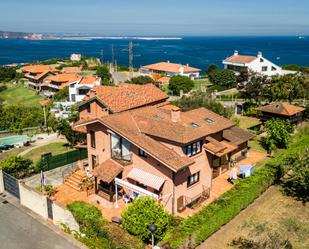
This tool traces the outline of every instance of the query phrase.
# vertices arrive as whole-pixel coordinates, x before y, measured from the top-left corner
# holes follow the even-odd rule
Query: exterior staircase
[[[81,189],[81,185],[84,179],[88,178],[87,177],[85,172],[81,170],[78,170],[67,176],[64,181],[64,184],[78,191],[82,191]]]

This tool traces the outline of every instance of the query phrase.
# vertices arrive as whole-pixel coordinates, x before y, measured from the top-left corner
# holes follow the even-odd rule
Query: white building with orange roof
[[[97,76],[93,75],[88,75],[86,76],[82,76],[79,81],[77,81],[70,83],[69,88],[69,100],[72,102],[79,102],[83,100],[83,99],[90,90],[96,86],[99,86],[101,83],[101,78]]]
[[[149,65],[143,66],[139,70],[142,75],[146,75],[150,76],[156,80],[164,76],[170,77],[174,76],[179,75],[195,78],[199,77],[200,73],[201,70],[197,68],[191,67],[187,64],[188,65],[184,65],[175,63],[168,62],[161,62]]]
[[[252,73],[257,73],[263,75],[270,76],[279,75],[292,74],[296,73],[295,71],[285,70],[263,57],[262,53],[260,52],[255,56],[243,55],[239,55],[238,51],[236,50],[235,50],[233,55],[229,57],[224,60],[223,61],[224,68],[227,69],[234,71],[236,74],[254,72]]]
[[[21,68],[22,72],[23,70],[24,76],[27,80],[28,78],[28,84],[31,88],[32,87],[37,90],[40,90],[41,86],[41,84],[46,77],[55,75],[59,71],[54,67],[46,65],[28,65]]]
[[[54,94],[56,92],[67,87],[71,84],[76,83],[80,81],[82,77],[76,74],[70,73],[61,73],[63,74],[52,75],[54,76],[49,76],[45,79],[41,85],[41,91],[42,89],[44,95],[46,96],[50,96]]]

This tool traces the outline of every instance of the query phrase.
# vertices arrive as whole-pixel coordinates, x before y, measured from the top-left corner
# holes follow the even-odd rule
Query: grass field
[[[200,90],[204,87],[210,86],[212,84],[210,83],[208,78],[203,78],[205,79],[200,79],[194,80],[194,86],[193,90]]]
[[[17,85],[7,84],[8,89],[0,93],[0,98],[2,98],[7,105],[22,105],[32,107],[40,107],[39,101],[43,98],[39,95],[37,95],[35,91],[31,89],[27,88],[22,85]]]
[[[232,246],[231,242],[236,239],[243,238],[257,242],[271,241],[275,242],[288,240],[292,244],[293,248],[302,249],[309,248],[309,205],[293,199],[284,195],[279,186],[274,186],[268,190],[250,206],[241,213],[234,219],[220,230],[208,239],[200,248],[216,249],[217,248],[254,248],[252,247],[242,247]],[[290,248],[288,247],[280,247],[278,244],[278,247],[266,247],[269,248]]]
[[[30,148],[31,147],[23,147],[21,148],[17,148],[4,152],[0,153],[0,161],[7,159],[7,158],[16,156],[23,151]]]
[[[69,148],[65,142],[57,142],[55,143],[51,143],[47,145],[44,145],[40,147],[34,149],[25,154],[24,157],[33,160],[34,162],[38,161],[41,157],[41,154],[50,152],[53,154],[51,155],[56,155],[64,153],[69,151],[73,149]]]
[[[238,115],[237,117],[239,120],[240,121],[239,126],[240,128],[247,129],[254,126],[261,124],[261,121],[257,118],[253,117],[241,116]]]

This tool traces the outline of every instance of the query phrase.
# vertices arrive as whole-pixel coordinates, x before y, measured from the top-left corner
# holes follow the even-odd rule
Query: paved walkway
[[[31,216],[15,206],[8,202],[4,198],[0,197],[0,238],[1,248],[12,249],[75,249],[80,248],[70,242],[62,236],[56,233],[55,231],[44,225],[36,219]]]

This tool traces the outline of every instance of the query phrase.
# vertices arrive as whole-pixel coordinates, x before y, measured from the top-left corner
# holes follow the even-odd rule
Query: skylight
[[[204,120],[208,123],[210,124],[215,122],[213,121],[215,120],[213,120],[209,118],[205,118]]]
[[[197,128],[202,127],[198,124],[193,122],[191,123],[192,127]]]

